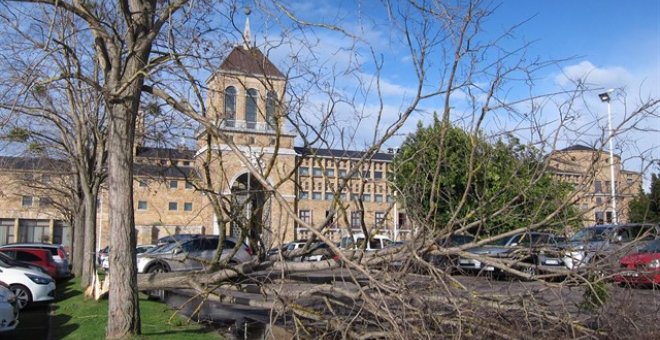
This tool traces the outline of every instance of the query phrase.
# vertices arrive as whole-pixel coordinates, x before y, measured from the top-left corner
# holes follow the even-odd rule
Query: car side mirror
[[[514,247],[518,245],[518,243],[516,242],[514,242],[509,245],[513,247]]]
[[[173,254],[179,254],[183,252],[183,249],[181,247],[177,247],[173,249]]]

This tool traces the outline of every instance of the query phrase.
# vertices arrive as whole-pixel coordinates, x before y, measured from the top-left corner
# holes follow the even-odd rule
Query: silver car
[[[575,269],[584,267],[593,264],[617,266],[620,258],[629,253],[636,251],[650,241],[656,239],[660,234],[660,229],[657,225],[645,224],[629,224],[615,225],[611,224],[609,225],[598,225],[584,228],[579,231],[565,244],[561,245],[564,254],[563,261],[566,267],[570,269]]]
[[[154,252],[146,253],[139,255],[137,259],[137,268],[139,273],[163,272],[178,271],[194,271],[205,270],[211,265],[211,261],[218,248],[219,236],[205,236],[192,239],[179,243],[172,243]],[[252,251],[246,244],[240,244],[236,252],[228,263],[240,263],[252,260]],[[233,238],[225,238],[220,257],[222,261],[232,254],[237,243],[237,240]]]

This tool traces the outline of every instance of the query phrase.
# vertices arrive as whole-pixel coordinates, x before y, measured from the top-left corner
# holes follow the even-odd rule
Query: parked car
[[[644,285],[651,284],[660,285],[660,239],[656,239],[648,243],[636,253],[624,256],[620,261],[620,271],[613,276],[614,281],[623,285]]]
[[[42,272],[26,268],[12,266],[8,263],[0,259],[0,281],[4,282],[9,285],[11,291],[15,294],[18,308],[23,309],[35,302],[40,302],[53,300],[55,296],[55,280]]]
[[[181,271],[190,271],[203,270],[207,268],[215,253],[218,247],[219,236],[204,236],[190,239],[181,243],[172,243],[167,246],[162,248],[156,253],[148,253],[138,257],[137,262],[137,268],[139,273]],[[252,260],[252,251],[246,244],[241,244],[229,263],[240,263]],[[220,259],[225,259],[232,254],[234,246],[236,246],[237,240],[233,238],[226,238],[223,245]]]
[[[43,268],[30,263],[16,260],[12,258],[8,255],[1,252],[0,253],[0,259],[12,266],[29,269],[41,272],[44,274],[48,275],[48,272]]]
[[[50,251],[54,261],[56,264],[58,273],[57,277],[62,278],[71,277],[72,275],[70,267],[69,257],[63,245],[58,244],[38,243],[13,243],[0,246],[0,248],[22,248],[45,249]]]
[[[41,268],[52,277],[56,279],[60,278],[58,273],[57,266],[53,259],[50,251],[45,249],[21,248],[2,248],[0,251],[15,260],[32,264]]]
[[[469,249],[466,251],[477,255],[481,255],[490,257],[514,260],[513,267],[531,276],[535,275],[538,271],[539,267],[538,257],[534,255],[539,253],[544,246],[551,246],[555,244],[555,235],[547,232],[523,232],[504,237],[482,246]],[[461,270],[477,272],[484,272],[496,274],[501,274],[501,270],[493,266],[473,258],[459,258],[458,265]]]
[[[98,251],[97,260],[98,265],[102,265],[103,262],[108,256],[110,248],[111,247],[107,246]]]
[[[8,285],[3,282],[0,282],[0,332],[4,332],[13,330],[17,327],[18,323],[19,310],[17,305],[16,298],[15,294],[11,291]]]
[[[437,250],[440,248],[447,248],[458,247],[475,241],[474,235],[452,234],[450,235],[436,239],[433,245],[428,249],[431,251]],[[437,267],[446,270],[452,271],[458,267],[458,257],[456,256],[439,255],[431,254],[423,254],[423,259]]]
[[[570,238],[569,242],[560,246],[563,250],[563,261],[566,267],[570,269],[575,269],[584,267],[592,264],[601,262],[601,269],[609,270],[613,270],[616,266],[619,259],[627,254],[636,252],[650,241],[656,239],[660,233],[660,229],[657,225],[645,224],[623,224],[621,225],[599,225],[583,228]]]
[[[173,234],[175,235],[170,235],[162,237],[158,239],[157,244],[182,243],[191,239],[204,236],[205,235],[197,234]]]
[[[156,245],[139,245],[137,246],[136,247],[136,255],[139,255],[147,252],[157,247]],[[109,247],[103,260],[101,264],[101,267],[106,271],[110,270],[109,269],[109,256],[110,252]]]
[[[341,239],[339,248],[344,249],[351,250],[355,250],[364,249],[368,251],[373,251],[383,249],[389,246],[390,243],[392,242],[388,236],[379,234],[370,235],[368,241],[363,233],[353,233],[355,234],[345,236]]]
[[[314,261],[321,261],[333,258],[335,255],[329,245],[324,242],[315,241],[310,243],[307,240],[298,240],[285,244],[278,248],[271,249],[268,254],[269,259],[274,260],[280,259],[280,254],[285,260],[297,262]],[[304,246],[309,243],[309,245],[305,251]]]

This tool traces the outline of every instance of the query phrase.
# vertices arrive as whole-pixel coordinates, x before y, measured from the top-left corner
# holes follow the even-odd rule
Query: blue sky
[[[556,138],[557,148],[576,143],[597,144],[607,126],[605,106],[597,98],[598,89],[623,88],[626,92],[617,92],[612,103],[615,127],[621,124],[640,102],[649,97],[660,98],[660,1],[650,0],[624,2],[611,0],[591,1],[517,1],[491,2],[499,5],[493,15],[487,18],[482,36],[484,40],[497,36],[513,25],[529,20],[500,43],[507,49],[526,43],[531,43],[525,52],[525,59],[564,60],[536,72],[532,87],[521,81],[510,82],[498,93],[501,99],[508,102],[573,88],[570,80],[584,78],[594,90],[575,102],[573,110],[580,113],[556,137],[551,129],[556,128],[558,113],[566,97],[556,96],[533,102],[542,108],[535,112],[537,124],[544,124],[543,138]],[[388,21],[381,1],[293,1],[286,4],[296,15],[309,22],[336,24],[362,38],[357,47],[344,35],[322,29],[307,30],[303,39],[319,43],[308,51],[314,61],[328,70],[334,70],[339,90],[351,94],[358,80],[373,80],[375,70],[370,53],[383,58],[381,85],[383,92],[383,118],[394,117],[408,103],[409,95],[416,85],[409,52],[395,23]],[[660,119],[657,115],[624,124],[622,133],[616,136],[616,152],[622,154],[629,169],[641,170],[653,159],[660,159],[659,133]],[[338,112],[338,125],[355,133],[356,140],[351,147],[359,149],[368,145],[373,136],[374,113],[380,110],[372,85],[366,93],[363,82],[362,92],[361,120],[354,119],[356,108]],[[484,128],[494,133],[504,130],[518,130],[522,139],[538,143],[538,131],[525,129],[520,117],[506,113],[496,113],[486,118]],[[429,122],[433,111],[440,111],[443,106],[442,98],[434,98],[420,103],[420,109],[404,127],[399,135],[388,142],[386,146],[396,147],[419,121]],[[261,22],[255,16],[252,29],[258,42],[278,36],[280,27],[272,22]],[[292,65],[286,61],[294,48],[275,50],[271,56],[278,65]],[[310,99],[309,111],[322,110],[327,99],[322,95]],[[467,110],[464,96],[457,95],[450,105],[458,111]],[[359,72],[346,76],[340,73],[357,60],[361,62]],[[442,59],[435,51],[432,72],[435,77],[442,69]],[[523,111],[531,107],[530,101],[516,106]],[[487,83],[487,78],[475,79]],[[433,80],[426,85],[432,87]]]

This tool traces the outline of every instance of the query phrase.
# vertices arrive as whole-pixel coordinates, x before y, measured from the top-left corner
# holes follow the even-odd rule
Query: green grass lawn
[[[108,301],[84,300],[78,279],[58,282],[57,293],[57,300],[52,323],[53,339],[104,339],[107,320],[107,313]],[[163,303],[147,300],[145,295],[141,295],[140,304],[140,311],[142,323],[142,334],[134,339],[184,339],[188,340],[205,339],[222,339],[218,333],[193,322],[189,322],[184,317],[177,315]]]

